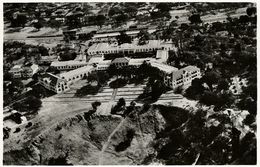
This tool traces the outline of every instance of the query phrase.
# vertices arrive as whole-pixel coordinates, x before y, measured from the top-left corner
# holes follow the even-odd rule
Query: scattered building
[[[21,78],[21,77],[25,78],[29,78],[33,76],[34,74],[38,72],[39,68],[39,66],[35,64],[31,64],[33,65],[25,65],[27,66],[20,65],[16,65],[12,68],[11,69],[9,72],[12,74],[13,74],[14,78]]]
[[[40,61],[39,59],[39,64],[50,64],[55,61],[57,60],[57,56],[41,56]]]
[[[242,92],[242,88],[247,86],[248,81],[245,79],[240,78],[236,76],[230,79],[232,80],[230,87],[229,88],[234,95],[240,95]]]
[[[32,66],[24,66],[23,69],[22,76],[25,78],[29,78],[33,76],[33,75],[39,71],[39,66],[35,64],[30,65]]]
[[[22,73],[23,69],[22,70],[22,65],[15,65],[14,68],[13,66],[9,72],[13,75],[14,78],[21,78],[22,77]]]

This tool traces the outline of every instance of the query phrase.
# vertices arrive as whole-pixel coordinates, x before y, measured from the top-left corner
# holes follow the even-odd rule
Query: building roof
[[[33,75],[34,74],[39,70],[39,66],[36,64],[33,64],[31,67]]]
[[[118,57],[120,58],[115,58],[114,61],[113,59],[111,63],[128,63],[130,59],[125,57]]]
[[[91,70],[95,68],[92,66],[84,66],[64,73],[61,73],[60,75],[61,79],[62,77],[66,78],[70,78],[75,76],[76,75],[81,74],[87,72],[87,73],[91,71]]]
[[[88,65],[89,64],[99,63],[103,61],[103,57],[94,57],[90,58],[90,60],[88,61]]]
[[[157,49],[163,47],[169,47],[169,46],[174,49],[174,47],[172,43],[168,43],[158,40],[149,40],[147,44],[143,45],[138,45],[138,43],[126,43],[119,45],[115,44],[101,43],[96,43],[89,47],[88,52],[97,51],[101,51],[118,50],[137,49],[142,49],[155,48]]]
[[[156,62],[152,61],[154,62],[151,62],[151,66],[158,68],[160,70],[165,72],[169,74],[170,73],[176,72],[178,69],[174,67],[164,64],[163,64]]]
[[[140,58],[136,59],[130,59],[129,61],[129,65],[141,65],[144,61],[148,61],[149,62],[155,60],[152,58]]]
[[[22,65],[16,65],[11,68],[13,69],[17,69],[22,68]]]
[[[120,35],[120,32],[111,32],[109,33],[104,33],[94,34],[93,38],[104,38],[111,37],[115,37]],[[128,35],[134,35],[139,33],[141,31],[137,30],[132,31],[134,30],[130,31],[126,31],[125,33]]]
[[[58,82],[63,81],[64,81],[64,80],[53,74],[49,73],[46,73],[42,75],[43,80],[44,79],[47,79],[49,83],[49,84],[54,85],[56,85]]]
[[[88,64],[84,61],[79,61],[72,60],[68,61],[55,61],[51,63],[51,66],[57,67],[58,66],[63,66],[78,65],[86,65]]]
[[[168,60],[168,51],[166,50],[157,50],[156,57],[158,59],[160,60],[158,61],[165,62]]]

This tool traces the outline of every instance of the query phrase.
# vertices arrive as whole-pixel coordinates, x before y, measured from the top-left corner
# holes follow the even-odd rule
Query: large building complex
[[[108,32],[106,33],[100,33],[94,34],[94,36],[92,38],[92,42],[96,43],[100,43],[100,42],[104,43],[109,42],[116,42],[117,40],[117,36],[121,35],[120,34],[120,32]],[[141,30],[128,30],[130,31],[125,31],[126,34],[132,38],[132,39],[136,37],[140,31]],[[154,29],[152,30],[146,30],[150,33],[152,33],[157,30]]]
[[[147,44],[143,45],[139,45],[136,43],[130,43],[132,44],[127,43],[119,45],[114,43],[111,44],[107,43],[98,43],[91,45],[87,52],[89,56],[90,55],[104,55],[109,54],[126,53],[130,54],[132,53],[136,53],[140,52],[141,53],[146,52],[150,52],[160,50],[177,50],[175,46],[172,42],[166,42],[159,40],[149,40]]]

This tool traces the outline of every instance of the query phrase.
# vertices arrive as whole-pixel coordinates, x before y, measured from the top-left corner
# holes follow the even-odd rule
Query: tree
[[[117,7],[111,7],[108,13],[109,18],[110,17],[114,17],[113,16],[121,13],[122,11]]]
[[[171,9],[170,5],[168,4],[170,3],[158,3],[156,6],[157,9],[161,12],[169,12]]]
[[[239,17],[239,22],[243,24],[247,24],[250,20],[250,19],[248,15],[243,15]]]
[[[61,52],[59,54],[60,61],[66,61],[73,60],[77,57],[77,53],[74,51],[68,48],[66,48]]]
[[[202,103],[206,105],[214,105],[218,104],[218,97],[215,93],[207,91],[205,91],[205,92],[201,97],[199,101],[201,102],[199,103]]]
[[[28,96],[27,98],[20,102],[15,103],[13,106],[15,110],[18,110],[22,112],[37,112],[41,106],[42,104],[41,100],[38,98],[34,96]]]
[[[82,23],[80,17],[81,19],[81,15],[72,14],[72,15],[67,16],[66,19],[66,25],[71,29],[76,28],[80,28],[82,27]]]
[[[105,21],[106,21],[106,17],[103,15],[98,15],[96,18],[96,24],[100,26],[101,29],[102,25],[104,25]]]
[[[117,106],[121,107],[126,105],[125,99],[124,98],[120,98],[118,102],[117,101]]]
[[[100,107],[101,103],[102,102],[96,101],[92,103],[91,104],[94,110],[96,110],[99,105]]]
[[[188,18],[192,25],[193,24],[198,24],[202,23],[202,21],[199,14],[194,14],[192,15]]]
[[[14,27],[20,27],[20,26],[24,27],[27,22],[27,16],[24,14],[17,14],[17,16],[14,20],[14,17],[11,21],[11,26]]]
[[[108,68],[108,70],[107,70],[110,77],[111,77],[118,74],[118,70],[116,66],[114,65],[116,64],[111,64]]]
[[[43,26],[42,22],[38,20],[38,22],[34,23],[33,26],[39,31]]]
[[[227,80],[226,79],[222,79],[218,82],[218,86],[217,89],[220,90],[228,90],[229,86],[229,84]]]
[[[143,28],[138,34],[137,36],[139,40],[138,43],[140,45],[148,44],[147,43],[150,38],[150,35],[147,30],[143,30]]]
[[[218,83],[219,80],[221,76],[219,72],[215,71],[208,71],[210,72],[206,72],[204,76],[202,78],[205,83],[207,83],[207,84],[211,89],[212,91],[212,85]]]
[[[191,86],[187,89],[186,88],[185,95],[187,97],[193,99],[199,99],[198,95],[199,96],[201,96],[203,93],[205,89],[202,85],[202,83],[203,83],[201,79],[195,78],[197,79],[192,80],[192,82]]]
[[[124,31],[121,31],[119,36],[117,36],[118,45],[120,45],[124,43],[131,43],[132,41],[131,37],[127,35]]]
[[[137,12],[138,11],[136,7],[131,5],[126,5],[124,9],[124,12],[128,14],[132,17],[136,17],[135,16]]]
[[[156,80],[152,85],[152,91],[151,93],[152,99],[156,99],[160,97],[162,93],[164,93],[166,89],[166,87],[164,83],[162,83],[164,82],[160,80]]]
[[[256,13],[256,7],[248,7],[246,11],[247,15],[250,16],[257,14]]]
[[[78,97],[82,97],[90,94],[93,95],[97,94],[99,91],[101,87],[99,85],[95,86],[93,86],[89,84],[85,86],[84,86],[76,91],[75,96]]]
[[[50,28],[55,28],[56,30],[60,30],[59,29],[61,26],[62,25],[60,21],[59,23],[59,21],[54,19],[50,19],[48,23],[48,26],[52,27]]]
[[[126,14],[122,13],[116,16],[115,17],[116,24],[119,26],[120,25],[123,23],[124,23],[128,20],[128,16]]]

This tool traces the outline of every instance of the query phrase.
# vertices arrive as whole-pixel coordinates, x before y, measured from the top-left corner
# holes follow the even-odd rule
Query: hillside
[[[59,122],[54,126],[45,131],[45,129],[35,137],[16,149],[4,148],[4,164],[8,165],[15,161],[17,165],[62,165],[66,164],[81,165],[114,165],[118,164],[122,165],[153,164],[226,164],[232,163],[239,164],[250,164],[255,163],[254,154],[255,148],[239,146],[235,141],[240,140],[241,143],[252,143],[255,141],[254,134],[248,131],[240,132],[247,128],[238,130],[230,125],[235,123],[231,121],[226,113],[212,113],[204,111],[200,109],[195,112],[190,112],[181,108],[158,105],[153,105],[147,112],[142,108],[136,108],[130,115],[125,118],[111,115],[95,115],[90,119],[78,114],[63,121]],[[243,152],[234,154],[233,150],[235,145]],[[24,137],[26,137],[26,133],[30,128],[25,131]],[[235,134],[239,134],[240,138],[237,138]]]

